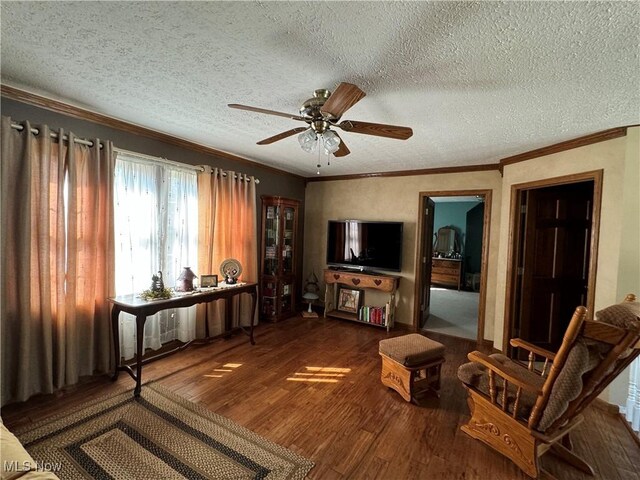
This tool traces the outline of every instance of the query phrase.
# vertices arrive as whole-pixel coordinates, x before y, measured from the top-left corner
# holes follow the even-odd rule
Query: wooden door
[[[424,327],[430,314],[430,293],[432,264],[433,244],[434,216],[435,204],[432,199],[428,197],[424,197],[422,209],[424,215],[422,225],[423,230],[422,235],[423,239],[419,258],[421,259],[421,295],[420,306],[421,312],[419,329]]]
[[[588,289],[594,186],[594,181],[576,183],[526,190],[520,192],[520,225],[517,242],[518,262],[512,336],[521,338],[555,352],[560,345],[573,311],[577,306],[586,304]]]
[[[482,246],[484,220],[484,202],[480,202],[466,213],[465,248],[464,247],[465,273],[476,274],[481,272],[483,244]]]

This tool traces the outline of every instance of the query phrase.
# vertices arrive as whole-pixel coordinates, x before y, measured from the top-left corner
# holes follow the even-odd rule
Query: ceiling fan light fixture
[[[307,153],[311,153],[316,149],[317,136],[316,132],[311,129],[309,129],[298,135],[298,140],[302,149]]]
[[[413,132],[411,128],[394,125],[348,120],[341,120],[344,113],[365,97],[365,93],[357,86],[349,83],[341,82],[333,93],[325,89],[316,89],[312,98],[306,100],[300,108],[300,116],[267,109],[238,104],[227,104],[230,108],[289,118],[293,120],[305,122],[307,126],[294,128],[269,137],[257,142],[258,145],[269,145],[281,140],[297,135],[299,144],[305,152],[318,155],[317,167],[318,171],[323,160],[323,155],[327,155],[327,165],[330,165],[331,155],[338,157],[344,157],[351,153],[345,143],[332,128],[339,128],[346,132],[355,133],[402,140],[406,140],[412,136]]]
[[[327,154],[332,154],[336,152],[339,148],[340,141],[340,137],[334,132],[330,130],[326,130],[322,135],[323,139],[324,148]]]

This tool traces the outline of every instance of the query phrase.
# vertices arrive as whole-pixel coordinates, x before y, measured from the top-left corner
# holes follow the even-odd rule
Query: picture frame
[[[363,298],[362,290],[342,287],[340,287],[338,291],[337,310],[352,313],[357,314],[360,306],[361,306]]]
[[[201,279],[200,287],[203,288],[208,288],[217,287],[218,285],[218,277],[217,273],[212,275],[201,275]]]

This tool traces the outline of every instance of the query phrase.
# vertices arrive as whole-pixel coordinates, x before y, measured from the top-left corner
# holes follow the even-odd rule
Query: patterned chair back
[[[568,423],[594,400],[640,353],[640,306],[634,295],[629,295],[622,303],[610,306],[596,313],[596,320],[586,320],[587,311],[583,306],[576,309],[543,387],[529,418],[528,427],[550,435]]]

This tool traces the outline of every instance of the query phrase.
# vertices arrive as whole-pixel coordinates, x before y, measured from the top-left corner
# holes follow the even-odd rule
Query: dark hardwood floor
[[[476,348],[473,342],[430,334],[433,338],[445,344],[447,351],[440,399],[429,396],[418,406],[404,402],[397,393],[381,386],[378,341],[388,336],[385,330],[335,319],[307,319],[295,317],[276,324],[261,324],[256,329],[256,346],[251,346],[244,335],[188,348],[182,352],[145,366],[143,381],[156,381],[183,396],[231,419],[265,437],[316,462],[308,478],[317,479],[473,479],[511,480],[527,478],[511,462],[460,431],[459,427],[469,418],[465,391],[456,377],[456,370],[466,359],[466,353]],[[572,435],[575,451],[591,462],[597,472],[596,478],[611,480],[640,480],[640,449],[619,419],[592,406],[586,412],[586,421]],[[125,386],[133,390],[134,384],[128,375],[122,373],[115,385],[104,375],[56,394],[38,396],[24,403],[9,405],[2,409],[2,417],[9,428],[40,419]],[[544,466],[561,480],[591,478],[549,455],[543,459]],[[397,330],[392,336],[405,333]]]

